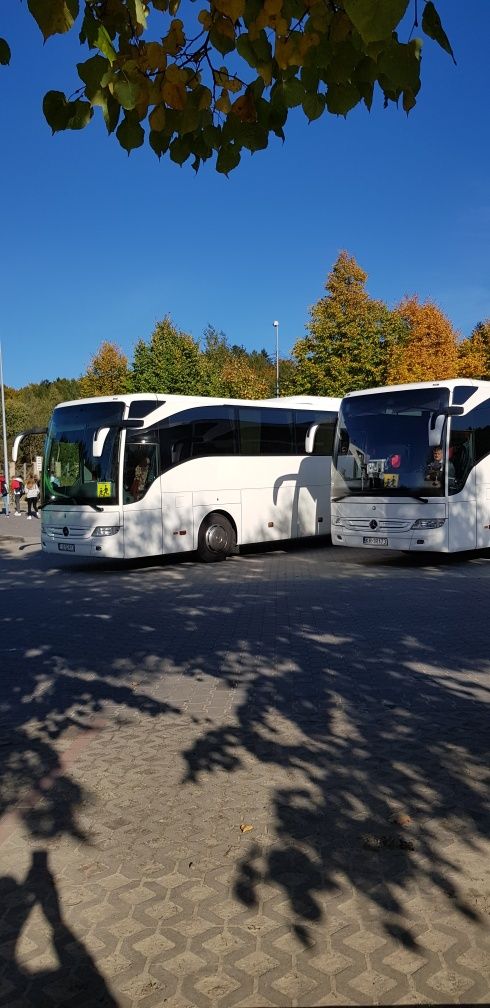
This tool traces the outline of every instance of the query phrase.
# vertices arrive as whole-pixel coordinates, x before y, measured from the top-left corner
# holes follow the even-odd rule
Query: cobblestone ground
[[[490,1001],[489,666],[486,614],[490,561],[481,556],[433,561],[305,546],[237,557],[210,567],[188,560],[98,569],[67,564],[51,570],[36,549],[0,540],[1,784],[0,855],[0,1006],[117,1005],[126,1008],[164,1008],[455,1003],[482,1003]]]

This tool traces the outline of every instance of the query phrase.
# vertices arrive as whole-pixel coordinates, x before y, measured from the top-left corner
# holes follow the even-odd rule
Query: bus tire
[[[200,559],[205,562],[216,562],[224,560],[234,549],[236,545],[236,536],[233,527],[228,519],[220,513],[210,513],[203,521],[199,530],[197,552]]]

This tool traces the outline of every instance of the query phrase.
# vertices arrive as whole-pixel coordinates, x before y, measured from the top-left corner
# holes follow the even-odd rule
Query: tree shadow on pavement
[[[23,818],[33,836],[50,837],[62,831],[79,836],[73,814],[85,797],[65,774],[54,743],[70,729],[87,733],[110,707],[146,714],[156,727],[178,709],[164,699],[169,678],[191,679],[196,689],[204,677],[229,694],[233,716],[195,717],[197,738],[182,748],[187,770],[177,800],[185,805],[186,791],[225,771],[228,778],[250,772],[249,793],[264,791],[272,810],[267,844],[258,833],[236,866],[235,895],[244,907],[258,907],[260,884],[270,883],[285,896],[299,941],[308,946],[313,927],[327,918],[329,901],[360,897],[382,922],[384,931],[413,950],[427,925],[422,919],[416,927],[408,910],[411,899],[425,900],[435,913],[456,912],[463,922],[478,921],[479,907],[468,887],[463,859],[483,853],[490,836],[488,773],[489,662],[486,632],[486,567],[460,565],[415,567],[393,557],[340,564],[341,552],[305,550],[284,558],[278,554],[242,557],[209,568],[191,564],[121,571],[117,579],[102,572],[41,571],[34,560],[8,565],[4,581],[4,628],[24,640],[21,671],[11,669],[3,695],[2,714],[12,733],[13,767],[2,770],[4,808],[9,809],[23,788],[38,789],[41,776],[56,773],[56,787],[67,787],[67,799],[55,797],[65,811],[38,818],[28,809]],[[11,600],[13,585],[22,585],[22,572],[29,573],[29,594],[37,604],[36,648],[25,645],[34,635],[30,613],[15,614]]]
[[[3,909],[2,923],[2,958],[6,961],[2,979],[2,990],[12,1008],[22,1005],[42,1006],[48,1008],[62,1004],[94,1005],[100,1008],[115,1008],[118,1002],[114,999],[88,951],[63,919],[54,877],[49,866],[47,851],[37,850],[32,853],[31,865],[24,880],[20,883],[10,876],[0,877],[0,904]],[[58,965],[36,970],[35,964],[43,943],[41,939],[39,948],[30,941],[30,952],[20,964],[17,952],[23,929],[31,913],[36,909],[41,911],[49,930],[53,956]],[[29,960],[33,961],[33,968],[29,968]]]

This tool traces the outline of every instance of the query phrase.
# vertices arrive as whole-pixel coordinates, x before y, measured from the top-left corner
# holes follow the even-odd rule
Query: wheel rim
[[[206,530],[205,539],[206,546],[213,552],[219,553],[226,551],[228,544],[228,539],[226,530],[220,525],[216,524],[211,526]]]

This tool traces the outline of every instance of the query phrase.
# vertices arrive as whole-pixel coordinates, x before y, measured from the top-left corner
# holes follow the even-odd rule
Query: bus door
[[[127,436],[124,454],[123,475],[123,507],[124,553],[125,558],[133,558],[141,556],[159,555],[163,554],[162,508],[161,481],[159,479],[159,446],[156,440],[143,440],[141,432]]]

